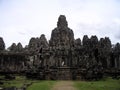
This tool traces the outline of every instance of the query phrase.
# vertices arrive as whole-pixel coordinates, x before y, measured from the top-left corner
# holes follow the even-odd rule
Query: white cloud
[[[42,34],[45,34],[48,40],[50,39],[51,31],[56,27],[57,19],[60,14],[62,14],[66,15],[68,22],[69,27],[72,28],[75,34],[75,38],[79,38],[78,37],[82,38],[84,34],[88,34],[89,36],[95,34],[99,37],[109,36],[111,39],[113,43],[120,41],[117,37],[116,37],[119,32],[120,24],[120,9],[119,11],[120,5],[119,7],[120,2],[116,0],[55,0],[51,1],[47,0],[13,0],[7,1],[9,0],[5,0],[1,2],[0,9],[0,35],[4,38],[7,48],[11,43],[16,42],[20,42],[24,45],[28,44],[29,40],[32,36],[34,37],[38,37]]]

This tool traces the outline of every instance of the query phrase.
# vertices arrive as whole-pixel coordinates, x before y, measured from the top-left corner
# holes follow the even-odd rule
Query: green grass
[[[14,87],[14,86],[18,88],[22,87],[24,84],[31,83],[31,82],[34,83],[30,86],[29,86],[27,90],[50,90],[51,87],[52,89],[52,87],[56,81],[51,81],[43,80],[45,81],[39,80],[31,80],[27,79],[23,76],[16,76],[16,79],[14,80],[0,80],[5,83],[2,85],[0,85],[0,87],[6,88],[7,87]],[[2,76],[0,76],[0,78],[5,78]]]
[[[29,86],[27,90],[50,90],[56,82],[57,81],[36,81],[38,82],[34,83],[30,86]]]
[[[106,78],[106,79],[98,81],[73,81],[74,83],[74,87],[78,89],[76,90],[120,90],[120,80],[110,79],[112,78]],[[4,81],[1,81],[5,83],[2,85],[0,85],[0,87],[10,87],[14,86],[18,88],[23,86],[23,84],[29,83],[33,82],[34,83],[30,86],[29,86],[27,90],[49,90],[54,86],[56,82],[60,82],[58,81],[54,81],[42,80],[44,81],[40,80],[29,80],[22,76],[16,76],[16,79],[14,80],[2,80]],[[3,78],[3,76],[0,76],[0,78]]]
[[[21,76],[16,76],[16,79],[14,80],[3,80],[1,81],[5,83],[2,85],[0,85],[0,87],[13,87],[14,86],[18,88],[23,86],[23,84],[33,82],[31,80],[27,80],[25,77]]]
[[[106,78],[108,79],[97,81],[75,81],[74,85],[77,89],[78,90],[120,90],[120,80],[114,80],[110,78]]]

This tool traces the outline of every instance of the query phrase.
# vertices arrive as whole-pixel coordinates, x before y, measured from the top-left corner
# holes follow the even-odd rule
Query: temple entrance
[[[72,75],[71,72],[70,67],[58,67],[57,74],[57,79],[60,80],[71,80],[72,79]]]

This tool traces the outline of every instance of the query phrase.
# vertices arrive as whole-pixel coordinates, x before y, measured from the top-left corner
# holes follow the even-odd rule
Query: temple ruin
[[[89,80],[94,79],[99,79],[103,77],[105,75],[120,75],[120,43],[115,44],[114,46],[112,45],[110,40],[108,37],[102,38],[99,41],[96,35],[90,37],[90,38],[86,35],[84,35],[82,41],[80,38],[76,39],[74,38],[74,34],[73,30],[68,27],[68,23],[65,16],[64,15],[60,15],[58,19],[57,26],[56,28],[52,30],[51,37],[49,41],[46,38],[44,34],[43,34],[39,37],[32,37],[30,40],[28,45],[24,48],[22,47],[21,43],[15,44],[14,42],[6,51],[4,41],[2,37],[0,37],[0,74],[17,73],[21,74],[26,75],[27,78],[41,79],[62,80],[74,80],[85,79]]]

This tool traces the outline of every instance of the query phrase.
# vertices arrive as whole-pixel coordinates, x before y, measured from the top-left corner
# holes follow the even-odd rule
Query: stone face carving
[[[39,39],[38,37],[36,38],[31,38],[29,42],[28,48],[31,50],[37,50],[39,48],[48,48],[49,46],[46,38],[44,34],[42,34]]]
[[[34,50],[37,48],[37,38],[31,38],[29,42],[28,48],[31,50],[31,49]]]
[[[82,42],[83,46],[85,46],[89,45],[89,41],[90,41],[87,35],[84,35],[83,38]]]
[[[79,38],[77,39],[76,39],[74,43],[75,43],[75,48],[80,48],[81,46],[81,39]]]
[[[68,27],[67,20],[66,22],[66,17],[64,15],[60,15],[60,17],[58,19],[57,27],[52,31],[51,38],[49,42],[50,48],[51,46],[51,51],[53,55],[53,59],[52,59],[55,63],[56,61],[56,66],[61,66],[61,64],[64,60],[64,65],[70,66],[71,65],[71,61],[70,58],[72,58],[72,55],[69,54],[73,53],[71,51],[74,46],[74,35],[73,31],[69,28]]]
[[[41,48],[48,48],[49,46],[46,38],[44,34],[43,33],[40,37],[39,42],[38,42]]]
[[[0,51],[5,49],[5,44],[2,37],[0,37]]]
[[[67,28],[68,26],[68,22],[67,24],[66,17],[64,15],[60,15],[58,19],[57,26],[58,28],[63,29]]]
[[[119,68],[120,70],[120,43],[117,43],[113,49],[113,56],[111,60],[112,67]]]
[[[23,47],[21,43],[18,43],[16,46],[16,43],[13,43],[8,49],[9,51],[14,52],[22,52],[23,51]]]
[[[65,47],[69,48],[73,46],[74,42],[74,36],[73,32],[70,28],[66,27],[69,26],[67,24],[66,17],[63,15],[61,15],[58,20],[57,28],[56,28],[52,31],[51,38],[49,43],[51,47],[55,47],[53,46],[58,47],[60,48]]]
[[[64,15],[60,15],[58,19],[57,26],[56,28],[52,30],[51,37],[49,41],[49,44],[48,42],[44,34],[43,34],[39,37],[34,38],[36,37],[31,38],[28,45],[24,48],[22,47],[21,43],[16,44],[14,42],[9,49],[10,49],[10,51],[0,54],[0,67],[2,67],[5,65],[11,69],[9,70],[18,70],[18,71],[27,69],[26,70],[28,77],[43,79],[47,78],[56,79],[85,79],[90,80],[97,79],[95,80],[102,78],[104,72],[111,69],[120,70],[120,45],[118,42],[113,48],[110,40],[108,37],[102,38],[99,41],[96,35],[90,37],[90,38],[86,35],[84,35],[82,40],[82,42],[80,38],[76,39],[74,39],[74,34],[72,30],[68,27],[68,23],[65,16]],[[4,50],[5,46],[4,42],[2,38],[0,38],[0,50]],[[2,70],[7,70],[5,66]]]
[[[94,48],[98,47],[98,40],[97,36],[91,36],[90,41],[90,47],[93,48]]]
[[[8,49],[13,52],[16,52],[17,50],[17,46],[14,42]]]
[[[18,43],[16,47],[18,52],[21,52],[23,49],[23,47],[21,43]]]
[[[110,59],[111,47],[112,46],[111,43],[110,39],[107,37],[103,38],[101,38],[99,42],[99,49],[100,57],[99,55],[100,58],[98,59],[101,59],[102,64],[104,68],[109,68],[110,64],[109,66],[110,62],[109,63]]]

